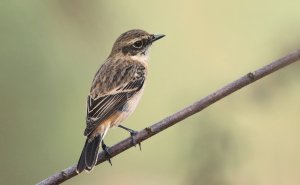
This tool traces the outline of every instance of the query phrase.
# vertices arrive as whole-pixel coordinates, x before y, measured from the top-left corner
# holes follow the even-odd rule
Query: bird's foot
[[[134,132],[130,132],[130,133],[132,140],[133,145],[136,146],[137,143],[139,146],[140,152],[141,150],[141,143],[139,142],[138,144],[135,138],[135,136],[139,133],[136,131],[131,130]]]
[[[129,128],[125,127],[121,125],[117,126],[129,132],[131,136],[132,140],[132,143],[135,147],[137,143],[139,146],[141,152],[141,143],[140,142],[138,143],[137,142],[135,138],[135,137],[138,133],[138,132]]]
[[[110,164],[112,166],[111,158],[112,156],[110,152],[109,151],[109,147],[107,146],[106,145],[103,141],[102,139],[102,148],[105,153],[105,154],[107,158],[107,160]]]

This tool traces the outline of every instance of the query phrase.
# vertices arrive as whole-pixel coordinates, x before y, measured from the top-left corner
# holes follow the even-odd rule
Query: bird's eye
[[[137,49],[142,48],[143,44],[143,42],[141,41],[136,41],[133,45],[133,47]]]

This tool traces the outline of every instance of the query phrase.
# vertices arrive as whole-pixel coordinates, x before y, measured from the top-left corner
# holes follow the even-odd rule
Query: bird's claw
[[[136,131],[132,130],[130,133],[132,140],[133,146],[134,144],[135,148],[137,143],[139,146],[140,152],[141,150],[141,143],[139,142],[138,144],[135,138],[135,134],[136,135],[139,133]]]
[[[112,164],[111,159],[112,155],[109,151],[109,147],[104,144],[104,142],[102,142],[102,148],[105,153],[105,154],[107,158],[107,160],[110,164],[112,167]]]
[[[140,142],[138,143],[137,142],[135,138],[135,137],[138,133],[138,132],[129,128],[125,127],[121,125],[119,125],[117,126],[123,129],[124,129],[130,133],[132,140],[133,147],[134,145],[135,147],[137,143],[139,146],[141,152],[141,143]]]

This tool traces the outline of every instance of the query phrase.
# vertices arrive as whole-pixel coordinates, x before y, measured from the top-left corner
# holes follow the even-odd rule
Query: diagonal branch
[[[300,49],[287,55],[253,72],[251,72],[240,78],[232,82],[220,89],[187,107],[175,113],[152,125],[140,131],[135,137],[137,143],[141,142],[162,131],[175,124],[196,113],[202,110],[217,101],[246,86],[251,83],[252,83],[273,72],[295,62],[300,59]],[[58,184],[63,182],[77,175],[76,170],[76,165],[75,165],[58,172],[38,183],[38,185],[49,185]],[[119,154],[132,147],[132,138],[126,138],[110,148],[110,152],[113,157]],[[107,159],[103,151],[98,156],[97,165],[107,160]]]

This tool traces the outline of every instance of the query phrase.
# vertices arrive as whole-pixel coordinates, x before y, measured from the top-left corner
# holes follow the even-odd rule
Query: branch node
[[[254,79],[255,81],[255,74],[253,72],[249,72],[247,75],[249,79],[253,81]]]
[[[154,132],[152,128],[153,127],[147,127],[145,128],[148,133],[153,133]]]
[[[62,176],[65,178],[67,177],[67,175],[65,171],[61,171]]]

